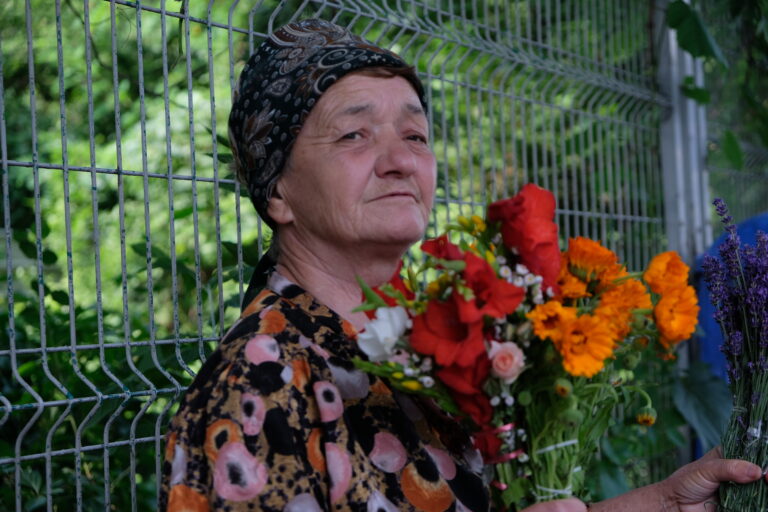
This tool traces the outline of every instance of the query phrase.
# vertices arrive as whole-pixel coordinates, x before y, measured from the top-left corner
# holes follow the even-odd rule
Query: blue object
[[[702,267],[703,254],[697,258],[695,267],[694,278],[700,307],[699,318],[699,328],[702,332],[697,332],[695,337],[698,343],[699,351],[699,359],[709,364],[714,374],[726,380],[725,356],[720,350],[723,339],[720,327],[714,319],[715,308],[710,301],[710,295],[703,278]],[[758,231],[768,232],[768,213],[763,213],[750,218],[740,223],[735,227],[743,245],[744,243],[754,245],[756,241],[756,235]],[[719,259],[719,247],[727,235],[724,231],[705,253]]]

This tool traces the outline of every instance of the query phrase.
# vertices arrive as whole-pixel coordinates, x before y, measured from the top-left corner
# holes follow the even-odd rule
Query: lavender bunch
[[[730,389],[733,395],[733,408],[727,429],[722,438],[723,457],[749,460],[765,468],[768,464],[768,234],[758,232],[755,246],[742,244],[724,201],[716,199],[714,204],[727,232],[726,238],[719,248],[719,259],[706,255],[703,262],[704,278],[710,292],[712,302],[716,310],[715,317],[722,330],[724,342],[721,348],[726,357]],[[732,511],[768,511],[768,487],[761,480],[752,484],[723,484],[720,488],[721,509]]]

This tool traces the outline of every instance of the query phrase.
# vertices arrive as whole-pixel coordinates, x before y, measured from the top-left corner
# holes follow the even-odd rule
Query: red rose
[[[463,413],[470,417],[475,424],[481,427],[489,424],[493,416],[493,409],[487,396],[483,393],[479,393],[472,395],[465,395],[457,393],[451,393],[452,397]]]
[[[447,235],[444,234],[437,238],[424,241],[421,245],[421,250],[437,258],[445,260],[459,260],[463,259],[464,255],[460,248],[454,244],[450,242]]]
[[[521,262],[533,273],[542,276],[544,288],[550,287],[557,292],[557,280],[560,268],[560,252],[558,243],[557,226],[553,221],[555,212],[555,199],[551,192],[532,184],[526,184],[516,196],[493,203],[488,207],[488,220],[492,222],[501,222],[501,233],[506,246],[517,251]]]
[[[483,337],[483,320],[469,323],[462,322],[459,317],[459,306],[468,301],[455,294],[446,302],[434,300],[429,301],[425,312],[413,318],[413,326],[410,341],[412,348],[423,355],[433,355],[438,365],[443,366],[457,365],[464,367],[472,364],[479,354],[485,354],[485,347]]]
[[[484,348],[482,353],[474,357],[470,364],[465,366],[453,365],[446,366],[437,370],[436,375],[451,391],[464,395],[474,395],[482,392],[482,387],[490,372],[491,367],[491,363]]]
[[[469,366],[450,365],[438,370],[435,374],[445,386],[449,388],[452,397],[463,413],[469,416],[480,428],[492,420],[492,407],[486,394],[482,391],[482,387],[489,374],[491,364],[484,349],[483,352],[475,357]]]
[[[499,437],[493,430],[488,429],[473,433],[474,445],[483,455],[483,459],[488,463],[495,458],[498,458],[502,443],[501,439]]]
[[[515,311],[524,298],[524,290],[507,282],[506,280],[498,278],[494,270],[488,262],[472,253],[467,252],[464,256],[466,265],[463,275],[467,285],[473,292],[476,298],[472,301],[460,303],[459,311],[460,319],[464,322],[473,322],[482,319],[483,315],[500,318]]]

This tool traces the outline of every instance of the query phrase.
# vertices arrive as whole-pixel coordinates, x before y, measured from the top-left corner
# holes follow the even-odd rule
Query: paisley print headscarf
[[[324,92],[347,73],[370,67],[411,68],[404,60],[390,51],[380,48],[339,26],[320,19],[309,19],[285,25],[268,37],[248,60],[242,72],[233,97],[233,104],[229,120],[229,134],[238,178],[246,185],[253,204],[260,215],[271,227],[275,227],[267,212],[267,206],[276,182],[282,171],[292,146],[311,110]],[[412,84],[426,110],[423,86],[414,73],[407,73],[406,77]]]

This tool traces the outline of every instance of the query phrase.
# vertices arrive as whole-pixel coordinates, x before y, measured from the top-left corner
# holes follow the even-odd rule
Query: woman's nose
[[[375,172],[381,177],[388,176],[407,177],[419,171],[425,164],[419,156],[414,146],[416,142],[409,140],[398,134],[389,134],[380,141],[379,151],[375,166]]]

